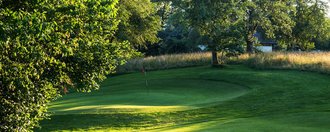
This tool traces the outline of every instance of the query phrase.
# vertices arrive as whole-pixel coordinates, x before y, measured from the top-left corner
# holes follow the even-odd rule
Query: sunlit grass
[[[256,68],[269,69],[294,69],[299,70],[314,71],[324,73],[330,73],[330,52],[273,52],[273,53],[251,54],[253,55],[246,54],[242,55],[237,58],[232,58],[231,62],[238,63],[242,63]]]
[[[266,69],[291,69],[329,73],[330,53],[278,52],[252,55],[245,54],[230,60],[229,63],[238,63],[265,70],[260,71],[241,66],[229,66],[223,69],[212,68],[208,66],[191,68],[173,69],[171,68],[187,67],[199,65],[209,65],[211,56],[209,53],[201,53],[177,55],[169,55],[132,60],[124,66],[121,72],[133,72],[140,71],[143,65],[148,71],[146,77],[141,73],[134,73],[111,77],[103,83],[101,89],[90,94],[80,93],[71,93],[52,103],[49,108],[53,115],[51,120],[45,120],[42,124],[43,128],[39,131],[162,131],[166,132],[187,131],[213,131],[217,132],[228,131],[282,131],[286,132],[299,131],[316,131],[321,132],[330,130],[328,124],[330,117],[330,99],[328,95],[330,88],[330,77],[314,73],[287,70],[281,71]],[[151,71],[149,70],[172,69],[161,71]],[[147,79],[148,86],[144,85]]]
[[[60,114],[77,113],[77,111],[79,111],[85,114],[90,113],[135,113],[143,113],[162,112],[182,111],[186,110],[200,108],[196,106],[153,106],[133,105],[89,105],[87,106],[82,106],[72,107],[68,108],[60,109],[51,108],[52,112],[54,112]]]
[[[209,66],[201,67],[187,68],[148,72],[147,78],[149,82],[149,87],[145,87],[145,79],[143,74],[139,73],[134,73],[111,77],[103,83],[101,89],[88,94],[82,93],[70,93],[59,99],[51,104],[49,109],[54,113],[50,120],[46,120],[41,123],[42,129],[37,129],[37,131],[158,131],[209,131],[213,132],[224,131],[285,131],[289,132],[300,131],[326,131],[330,130],[328,123],[330,118],[330,99],[328,93],[330,93],[330,76],[307,72],[284,70],[264,70],[260,71],[241,66],[229,66],[223,69],[213,68]]]

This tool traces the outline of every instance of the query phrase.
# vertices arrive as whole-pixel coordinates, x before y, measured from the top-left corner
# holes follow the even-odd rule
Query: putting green
[[[127,74],[118,76],[111,77],[102,84],[100,90],[89,93],[70,93],[55,101],[50,104],[50,110],[52,113],[51,120],[44,120],[41,124],[42,128],[34,131],[147,131],[156,132],[160,131],[171,132],[193,132],[197,131],[226,132],[251,132],[268,131],[272,132],[281,131],[288,132],[315,131],[319,132],[330,131],[330,95],[330,76],[316,73],[286,70],[256,70],[241,66],[232,66],[222,69],[206,67],[198,67],[177,69],[148,72],[146,77],[140,73]],[[149,85],[146,87],[146,79]]]
[[[82,113],[86,114],[99,113],[116,113],[120,112],[123,113],[127,112],[130,113],[134,112],[138,113],[153,112],[162,112],[179,111],[199,108],[216,104],[222,101],[229,100],[233,98],[238,97],[248,92],[247,88],[242,86],[219,81],[190,79],[185,78],[171,79],[154,79],[148,80],[148,86],[145,85],[145,80],[141,79],[141,82],[128,82],[124,84],[127,89],[121,89],[122,85],[114,85],[103,87],[101,91],[92,95],[88,94],[76,93],[69,96],[75,96],[75,98],[70,100],[62,99],[50,105],[50,111],[55,112],[54,114],[73,114]]]

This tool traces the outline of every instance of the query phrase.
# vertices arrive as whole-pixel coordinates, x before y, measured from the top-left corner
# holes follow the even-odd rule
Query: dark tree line
[[[160,8],[162,13],[167,12],[167,16],[165,21],[165,28],[162,32],[177,29],[185,32],[182,35],[197,31],[199,35],[190,46],[195,47],[200,44],[207,45],[209,51],[213,51],[214,60],[217,53],[231,49],[234,51],[240,51],[243,46],[245,52],[254,53],[254,45],[259,42],[255,36],[257,32],[263,33],[264,39],[271,39],[277,42],[280,49],[285,50],[302,50],[306,51],[315,49],[328,50],[329,40],[329,18],[326,18],[326,3],[316,0],[286,0],[282,1],[244,0],[227,1],[209,0],[183,0],[179,1],[163,0],[156,0],[162,5],[166,5],[171,8]],[[169,45],[174,45],[172,41],[167,42],[168,39],[177,40],[170,35],[161,37],[163,41],[157,44],[161,47],[171,47]],[[186,34],[187,42],[181,45],[189,45],[190,38]],[[218,62],[217,59],[212,62]],[[187,49],[192,48],[188,46]]]

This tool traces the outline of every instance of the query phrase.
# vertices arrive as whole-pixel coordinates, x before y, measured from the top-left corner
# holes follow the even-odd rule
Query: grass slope
[[[149,72],[147,76],[149,86],[145,88],[145,79],[143,74],[139,73],[129,74],[112,77],[103,83],[101,90],[89,94],[85,93],[73,93],[65,96],[54,102],[50,106],[50,111],[54,112],[51,120],[44,120],[41,124],[42,128],[35,131],[155,131],[236,131],[300,131],[315,131],[319,132],[326,131],[330,131],[330,126],[328,125],[330,121],[330,76],[314,73],[297,71],[281,70],[265,70],[261,71],[251,69],[241,66],[231,66],[228,68],[220,69],[205,67],[188,68]]]

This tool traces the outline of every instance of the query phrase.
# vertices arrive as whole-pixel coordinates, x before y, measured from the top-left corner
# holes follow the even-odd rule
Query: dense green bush
[[[46,117],[47,103],[57,97],[69,88],[74,88],[78,91],[88,92],[98,88],[98,83],[106,78],[106,75],[113,72],[116,67],[135,53],[128,42],[118,43],[112,43],[114,34],[117,29],[118,21],[116,17],[118,0],[43,0],[21,0],[17,2],[9,1],[1,1],[0,4],[0,131],[29,131],[38,124],[38,121]]]
[[[118,26],[118,30],[115,35],[116,36],[116,40],[121,41],[126,40],[128,41],[137,48],[142,47],[146,44],[150,43],[151,44],[156,43],[160,40],[157,36],[158,31],[161,30],[161,21],[160,17],[156,14],[156,8],[154,3],[149,0],[121,0],[119,4],[118,18],[120,22]]]

